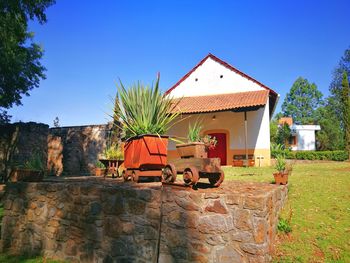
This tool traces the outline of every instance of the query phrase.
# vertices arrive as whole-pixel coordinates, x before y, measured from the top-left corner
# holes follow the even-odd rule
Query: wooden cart
[[[99,159],[100,162],[106,167],[107,171],[107,173],[103,176],[106,177],[108,173],[109,174],[112,174],[112,178],[122,176],[120,175],[119,174],[118,169],[124,162],[124,160],[108,159]]]
[[[221,168],[220,162],[220,158],[180,158],[182,159],[177,159],[167,164],[163,170],[162,175],[162,181],[166,183],[174,183],[176,180],[177,174],[183,174],[183,178],[185,185],[196,185],[200,178],[208,178],[209,182],[212,186],[218,187],[222,183],[224,179],[224,173]]]

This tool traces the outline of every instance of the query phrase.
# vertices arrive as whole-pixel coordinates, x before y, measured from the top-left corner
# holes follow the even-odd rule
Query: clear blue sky
[[[56,4],[47,10],[48,23],[42,26],[35,23],[30,23],[30,29],[35,32],[35,41],[41,43],[45,50],[43,63],[47,69],[47,79],[41,82],[40,87],[32,91],[30,96],[23,99],[23,106],[15,107],[9,113],[13,115],[12,121],[36,121],[53,125],[53,119],[58,115],[61,126],[106,123],[112,105],[109,97],[115,95],[115,82],[119,77],[127,85],[137,80],[149,83],[155,78],[158,70],[161,74],[161,86],[163,91],[171,86],[210,52],[275,90],[281,94],[278,110],[286,94],[297,77],[302,76],[317,84],[322,93],[327,96],[332,72],[346,48],[350,47],[350,30],[349,21],[350,1],[304,1],[203,1],[184,0],[164,1],[83,1],[57,0]]]

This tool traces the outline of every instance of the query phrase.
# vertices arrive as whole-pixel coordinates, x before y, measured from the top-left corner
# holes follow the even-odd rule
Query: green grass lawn
[[[295,165],[292,174],[289,179],[289,190],[288,201],[283,211],[281,216],[286,219],[291,218],[290,223],[293,231],[287,235],[280,232],[278,236],[277,247],[274,257],[274,262],[350,262],[350,164],[345,162],[327,162],[321,163],[301,164]],[[268,182],[273,182],[273,168],[241,168],[225,167],[225,180],[234,180]]]
[[[62,261],[57,261],[46,259],[40,256],[36,257],[17,256],[15,256],[8,254],[0,254],[0,262],[3,263],[62,263]]]

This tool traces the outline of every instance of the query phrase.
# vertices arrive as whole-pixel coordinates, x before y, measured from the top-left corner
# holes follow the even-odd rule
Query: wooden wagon
[[[221,168],[220,158],[181,158],[173,161],[165,166],[162,173],[162,181],[166,183],[174,183],[176,180],[178,174],[183,174],[183,178],[185,185],[196,185],[200,178],[208,178],[209,182],[212,186],[218,187],[222,183],[224,179],[224,173]]]

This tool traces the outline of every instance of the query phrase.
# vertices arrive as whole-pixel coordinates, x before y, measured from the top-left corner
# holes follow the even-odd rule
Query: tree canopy
[[[322,103],[322,94],[314,83],[311,83],[306,79],[299,77],[294,83],[289,92],[286,96],[282,105],[282,112],[284,116],[289,116],[293,118],[293,122],[297,124],[309,124],[314,122],[315,116],[315,111]]]
[[[2,0],[0,3],[0,123],[9,121],[9,117],[6,111],[14,105],[21,105],[21,100],[23,95],[29,95],[29,91],[39,86],[40,80],[45,78],[45,68],[40,61],[43,55],[43,49],[37,44],[33,42],[33,33],[28,31],[28,20],[37,20],[40,24],[44,24],[47,20],[45,10],[56,1],[53,0]]]
[[[345,71],[343,72],[342,85],[342,91],[341,95],[342,107],[342,113],[344,129],[345,137],[345,144],[346,148],[350,153],[350,90],[347,72]]]

